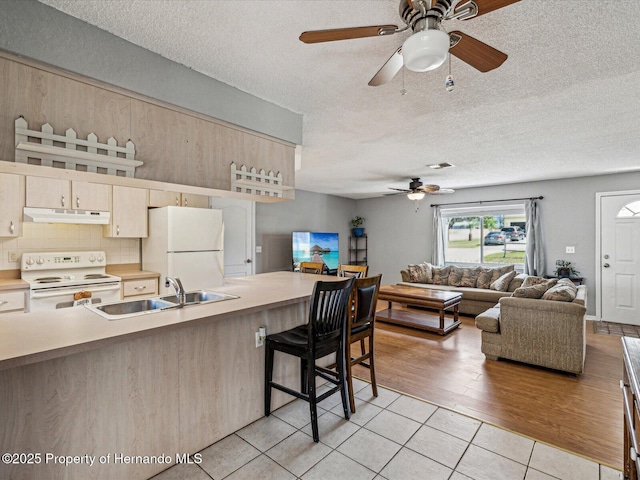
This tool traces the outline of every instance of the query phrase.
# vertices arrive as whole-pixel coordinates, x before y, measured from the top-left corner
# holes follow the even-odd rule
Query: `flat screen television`
[[[338,233],[319,232],[292,232],[292,241],[293,265],[294,271],[298,270],[300,261],[320,261],[324,262],[330,271],[337,270],[339,262],[339,237]]]

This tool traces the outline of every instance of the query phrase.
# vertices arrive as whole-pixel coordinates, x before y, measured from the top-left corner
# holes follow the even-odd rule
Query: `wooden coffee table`
[[[462,298],[462,293],[401,285],[385,285],[380,288],[378,300],[388,301],[388,309],[377,312],[375,320],[431,331],[443,335],[458,327],[461,323],[458,317],[459,304]],[[428,312],[401,310],[392,308],[393,302],[437,309],[440,317],[433,315]],[[453,318],[445,317],[445,310],[452,310]]]

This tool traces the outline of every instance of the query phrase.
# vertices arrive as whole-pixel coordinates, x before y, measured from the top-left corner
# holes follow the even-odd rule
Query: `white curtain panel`
[[[435,206],[433,210],[433,235],[432,256],[431,263],[435,265],[444,265],[445,260],[444,256],[445,234],[445,230],[443,226],[443,220],[440,206]]]
[[[540,212],[537,199],[533,199],[525,202],[526,226],[526,235],[527,241],[525,253],[524,273],[531,275],[542,276],[546,276],[546,266],[544,248],[544,244],[541,226]]]

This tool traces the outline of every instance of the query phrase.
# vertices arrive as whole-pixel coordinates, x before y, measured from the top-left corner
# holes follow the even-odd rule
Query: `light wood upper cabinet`
[[[182,193],[182,206],[188,207],[201,208],[209,208],[209,197],[204,195],[190,194]]]
[[[143,238],[148,236],[147,219],[147,210],[149,198],[149,191],[146,189],[113,185],[111,199],[111,225],[104,225],[103,236],[107,237],[124,238]]]
[[[43,177],[27,176],[26,183],[26,206],[31,207],[58,208],[109,211],[109,196],[111,185],[103,184]]]
[[[42,177],[26,176],[26,207],[62,208],[71,209],[71,184],[70,180]]]
[[[156,208],[154,207],[177,206],[181,206],[181,195],[179,192],[156,190],[149,190],[149,207]]]
[[[149,207],[180,206],[199,208],[209,208],[209,197],[205,195],[190,194],[171,191],[149,190]]]
[[[24,175],[4,174],[3,172],[0,176],[0,237],[19,237],[22,233],[22,214],[25,201],[25,179]]]
[[[111,189],[111,185],[86,182],[72,181],[72,204],[71,208],[76,209],[84,210],[105,211],[109,211],[109,194]]]

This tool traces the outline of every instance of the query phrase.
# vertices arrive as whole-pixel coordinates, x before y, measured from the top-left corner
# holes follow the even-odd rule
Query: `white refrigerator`
[[[223,245],[224,229],[221,210],[172,206],[149,209],[149,225],[148,238],[142,238],[142,269],[160,273],[160,293],[174,293],[173,287],[165,287],[165,277],[179,277],[186,291],[215,287],[223,285],[224,269]]]

